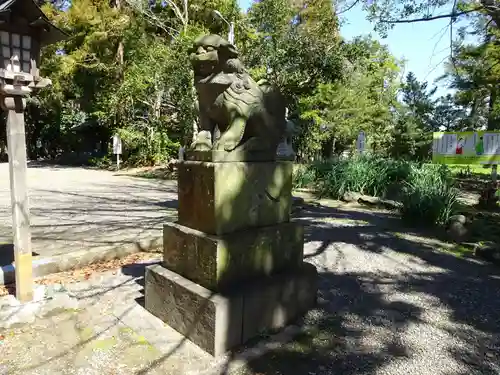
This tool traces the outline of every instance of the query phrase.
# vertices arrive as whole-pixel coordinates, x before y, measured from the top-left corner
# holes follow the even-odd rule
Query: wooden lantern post
[[[7,137],[12,213],[16,294],[17,299],[21,301],[31,301],[33,296],[32,257],[30,227],[30,218],[27,181],[27,162],[24,113],[26,102],[25,98],[33,92],[50,84],[50,80],[40,77],[38,66],[41,46],[66,39],[66,34],[52,25],[36,3],[32,0],[0,0],[0,105],[7,115]]]

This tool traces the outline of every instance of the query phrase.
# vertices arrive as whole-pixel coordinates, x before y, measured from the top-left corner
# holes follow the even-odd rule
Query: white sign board
[[[365,149],[365,133],[362,131],[361,131],[358,136],[356,144],[356,149],[357,147],[358,152],[363,153]]]
[[[113,154],[120,155],[122,154],[122,142],[119,136],[118,135],[114,135],[113,138]]]

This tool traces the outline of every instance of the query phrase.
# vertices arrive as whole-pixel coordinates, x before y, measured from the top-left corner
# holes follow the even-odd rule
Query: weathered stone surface
[[[500,265],[500,245],[490,241],[480,243],[476,245],[474,251],[475,255],[487,260],[495,264]]]
[[[278,145],[286,129],[285,110],[285,98],[277,89],[266,80],[255,82],[244,68],[238,52],[234,45],[218,35],[203,35],[194,42],[190,57],[194,72],[194,81],[198,96],[199,122],[200,130],[190,148],[203,151],[209,149],[235,151],[239,149],[269,151],[275,154]],[[271,160],[275,160],[274,154]]]
[[[303,261],[303,226],[297,223],[287,223],[235,232],[219,236],[211,235],[174,223],[167,223],[164,227],[164,266],[169,269],[211,290],[220,290],[232,284],[278,272],[286,268],[291,270],[300,267]]]
[[[219,356],[232,349],[237,347],[264,330],[283,328],[316,304],[317,284],[317,273],[314,266],[304,263],[303,267],[293,272],[286,272],[269,277],[258,279],[225,295],[215,293],[159,265],[147,267],[145,281],[145,304],[147,310],[212,355]]]
[[[39,310],[36,315],[39,317],[44,317],[54,315],[64,311],[75,310],[79,309],[79,304],[77,299],[73,297],[66,293],[58,293],[46,301]]]
[[[189,150],[185,152],[185,160],[192,161],[215,162],[240,162],[244,161],[249,162],[272,162],[277,158],[274,152],[270,151],[254,151],[236,150],[229,152],[221,150],[215,150],[201,151]]]
[[[466,241],[469,236],[469,231],[465,225],[457,221],[458,222],[453,222],[449,224],[446,232],[449,238],[453,241],[459,242]]]
[[[283,328],[298,318],[314,306],[317,300],[318,280],[318,276],[316,268],[312,265],[308,263],[303,263],[302,267],[297,270],[276,275],[273,277],[263,278],[253,283],[252,287],[246,291],[244,298],[243,326],[242,341],[245,342],[266,330]]]
[[[358,200],[361,196],[361,194],[354,192],[347,191],[349,192],[345,192],[342,197],[342,200],[346,202],[357,202]]]
[[[292,172],[293,164],[289,162],[246,162],[216,163],[187,161],[179,163],[178,182],[179,200],[178,223],[210,234],[222,234],[248,228],[272,225],[289,221],[291,208]]]
[[[458,214],[460,215],[456,215],[450,216],[448,221],[450,224],[454,223],[458,223],[464,225],[467,223],[467,219],[465,215],[464,215]]]
[[[242,296],[223,296],[215,293],[159,265],[147,267],[145,278],[145,306],[148,311],[185,336],[194,343],[212,355],[218,356],[241,343],[242,312],[243,302]]]

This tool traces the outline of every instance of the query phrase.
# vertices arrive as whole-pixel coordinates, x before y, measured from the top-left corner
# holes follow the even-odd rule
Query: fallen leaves
[[[34,281],[35,284],[43,285],[60,284],[68,284],[90,279],[95,274],[111,271],[115,274],[124,266],[130,265],[143,262],[160,260],[160,254],[156,253],[140,252],[118,259],[111,260],[88,265],[77,269],[48,275],[43,277],[37,278]],[[8,285],[0,285],[0,297],[10,294],[15,294],[15,286],[12,284]]]
[[[3,296],[11,294],[15,294],[15,288],[13,284],[8,284],[10,285],[0,285],[0,297]]]

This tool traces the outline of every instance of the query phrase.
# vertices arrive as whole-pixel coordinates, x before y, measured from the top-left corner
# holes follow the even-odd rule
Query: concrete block
[[[255,280],[224,295],[213,292],[159,265],[147,267],[145,285],[145,304],[148,311],[182,334],[195,344],[214,356],[219,356],[230,350],[238,347],[263,331],[283,328],[315,305],[317,292],[317,272],[314,266],[304,263],[301,269]]]
[[[271,330],[277,330],[283,328],[297,319],[309,310],[315,306],[317,300],[318,280],[318,276],[316,268],[312,265],[308,263],[303,263],[303,266],[298,270],[287,272],[270,277],[263,278],[253,283],[252,288],[247,288],[244,292],[243,326],[242,333],[242,342],[244,343],[264,331]]]
[[[241,344],[242,311],[243,301],[242,296],[224,296],[213,292],[159,265],[147,267],[145,278],[145,306],[148,311],[182,334],[195,344],[214,356],[219,356],[231,349]]]
[[[178,198],[179,202],[178,215],[179,224],[210,234],[224,234],[252,227],[268,226],[290,221],[293,162],[284,161],[278,162],[210,162],[186,161],[178,164]]]
[[[270,226],[245,230],[219,236],[206,234],[175,223],[169,223],[164,226],[164,266],[169,269],[211,290],[219,291],[234,284],[264,276],[268,276],[285,269],[293,270],[301,266],[303,261],[303,225],[296,223],[286,223]]]

